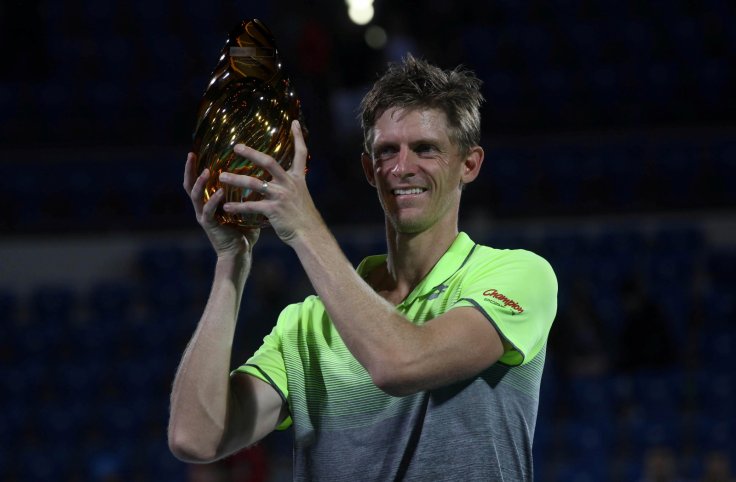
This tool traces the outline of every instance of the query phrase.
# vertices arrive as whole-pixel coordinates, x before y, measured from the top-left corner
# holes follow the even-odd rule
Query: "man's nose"
[[[397,177],[402,178],[413,176],[415,173],[416,165],[412,151],[406,146],[401,146],[398,155],[396,159],[396,163],[391,170],[391,173]]]

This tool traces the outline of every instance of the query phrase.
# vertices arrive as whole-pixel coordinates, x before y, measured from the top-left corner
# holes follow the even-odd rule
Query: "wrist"
[[[330,231],[320,218],[319,222],[308,225],[294,231],[288,240],[283,241],[298,253],[301,249],[318,248],[324,246],[334,238]]]
[[[247,274],[250,268],[252,255],[251,250],[243,250],[226,252],[217,254],[216,263],[216,270],[233,275],[238,275]]]
[[[221,250],[216,250],[216,256],[217,262],[230,263],[237,263],[251,256],[251,251],[244,247],[240,248]]]

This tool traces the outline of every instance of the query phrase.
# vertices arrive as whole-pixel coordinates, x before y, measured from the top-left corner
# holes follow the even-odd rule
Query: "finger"
[[[196,155],[192,152],[188,152],[184,172],[183,186],[187,194],[190,194],[194,184],[196,176],[195,170],[196,168]]]
[[[263,169],[269,173],[274,180],[282,181],[286,179],[287,175],[285,170],[271,156],[243,144],[235,144],[234,151],[239,155],[245,157],[255,165]]]
[[[294,160],[291,168],[291,172],[301,175],[305,175],[307,158],[308,152],[301,127],[301,126],[298,120],[294,120],[291,125],[291,129],[294,140]]]
[[[224,190],[221,188],[214,193],[206,203],[204,203],[202,210],[202,216],[205,221],[210,221],[214,220],[215,214],[219,205],[221,204],[224,198]]]
[[[251,176],[241,175],[225,172],[224,172],[219,175],[219,182],[236,187],[248,189],[263,194],[267,192],[263,189],[265,181]],[[271,187],[269,184],[269,190]]]
[[[267,218],[271,209],[274,205],[274,201],[263,199],[265,200],[240,202],[225,202],[223,205],[223,210],[232,214],[264,214]]]
[[[210,173],[209,169],[204,169],[201,174],[197,177],[195,182],[191,189],[190,193],[190,197],[194,207],[195,212],[198,216],[202,214],[202,212],[204,201],[204,187],[206,183],[209,178]]]

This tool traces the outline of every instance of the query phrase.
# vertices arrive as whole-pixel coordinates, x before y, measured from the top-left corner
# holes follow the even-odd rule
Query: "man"
[[[273,430],[293,425],[295,438],[294,471],[296,480],[532,480],[532,443],[547,336],[556,311],[556,277],[546,260],[524,250],[498,250],[476,244],[458,230],[458,210],[463,187],[477,178],[484,154],[480,145],[480,82],[470,71],[446,71],[408,56],[403,63],[390,66],[362,101],[362,113],[365,147],[362,163],[368,182],[375,187],[385,215],[388,254],[366,258],[356,270],[347,260],[312,202],[303,176],[307,152],[298,123],[291,126],[296,145],[293,166],[285,172],[272,158],[240,144],[235,149],[274,176],[268,184],[251,177],[222,173],[221,182],[264,192],[264,201],[222,204],[222,192],[203,204],[202,187],[209,174],[206,170],[195,180],[192,154],[188,158],[184,186],[218,256],[211,294],[201,320],[184,355],[172,391],[169,443],[174,453],[186,461],[209,462],[255,443]],[[284,309],[276,325],[259,350],[243,366],[228,375],[235,322],[258,231],[242,233],[214,221],[214,211],[220,204],[226,212],[266,214],[280,239],[294,249],[317,294]]]

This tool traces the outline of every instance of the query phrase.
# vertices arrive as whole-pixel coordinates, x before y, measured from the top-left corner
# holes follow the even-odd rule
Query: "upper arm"
[[[557,281],[551,266],[539,256],[527,251],[511,250],[492,258],[486,263],[477,262],[465,276],[459,289],[459,299],[452,304],[453,308],[420,326],[412,325],[411,341],[405,344],[393,362],[380,374],[380,387],[391,394],[405,394],[439,387],[475,376],[498,361],[508,365],[519,365],[530,361],[543,349],[556,312],[557,298]]]
[[[457,307],[425,323],[422,327],[434,339],[438,349],[437,354],[445,358],[449,367],[454,367],[460,375],[455,381],[474,375],[482,371],[499,360],[504,353],[505,349],[504,341],[498,331],[486,316],[476,308],[470,307]]]
[[[257,442],[270,433],[288,416],[288,407],[274,387],[267,383],[251,375],[239,372],[231,374],[230,383],[230,394],[227,430],[220,452],[224,455],[234,452]]]

